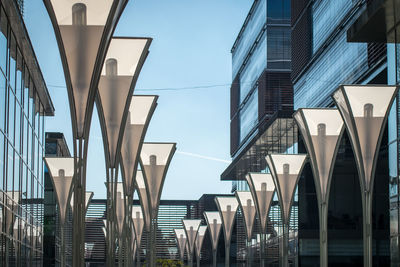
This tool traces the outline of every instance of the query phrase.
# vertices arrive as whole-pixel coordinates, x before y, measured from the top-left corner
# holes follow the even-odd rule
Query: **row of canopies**
[[[345,128],[350,139],[355,157],[362,191],[363,218],[364,266],[372,266],[372,230],[371,225],[373,182],[378,155],[389,112],[398,91],[397,86],[375,85],[348,85],[339,87],[332,96],[337,108],[303,108],[294,113],[294,118],[298,125],[306,147],[308,154],[267,154],[266,160],[268,167],[264,173],[249,173],[246,177],[250,192],[236,192],[236,197],[217,197],[216,202],[220,212],[212,212],[215,219],[209,221],[210,211],[204,214],[208,225],[210,236],[213,242],[213,250],[217,251],[214,242],[218,241],[216,230],[221,228],[215,227],[214,223],[219,222],[224,229],[225,245],[229,250],[233,221],[239,205],[243,214],[247,239],[251,240],[256,213],[260,221],[261,231],[261,261],[264,265],[265,241],[268,216],[273,195],[277,194],[280,205],[283,228],[283,238],[281,258],[281,266],[288,266],[288,244],[290,212],[297,183],[307,159],[309,159],[313,173],[317,196],[319,212],[320,234],[320,266],[328,266],[328,259],[327,216],[330,187],[334,165],[340,142]],[[192,256],[193,252],[190,244],[194,242],[187,228],[187,220],[183,221],[185,232],[176,229],[177,241],[182,256],[183,242],[188,242],[189,260]],[[229,266],[229,257],[226,257],[226,266]]]
[[[74,155],[70,158],[46,158],[46,163],[54,183],[60,208],[60,219],[65,217],[67,204],[72,198],[73,206],[73,267],[84,267],[84,252],[86,171],[88,152],[89,135],[94,104],[96,105],[100,122],[105,156],[107,201],[105,225],[107,253],[107,266],[113,266],[117,261],[119,266],[131,264],[131,257],[122,258],[122,246],[127,252],[132,252],[132,234],[134,230],[131,216],[132,212],[132,203],[136,174],[139,164],[146,187],[146,198],[141,197],[142,206],[147,206],[151,208],[149,221],[150,225],[151,240],[155,239],[155,219],[166,173],[176,147],[176,143],[144,143],[144,139],[150,119],[156,107],[157,96],[133,95],[134,89],[142,67],[148,55],[152,38],[124,37],[112,36],[128,0],[45,0],[44,2],[53,25],[61,57],[67,86],[72,123]],[[65,266],[65,243],[62,233],[61,266]],[[155,266],[155,257],[150,248],[149,266]],[[63,229],[64,219],[60,222]]]

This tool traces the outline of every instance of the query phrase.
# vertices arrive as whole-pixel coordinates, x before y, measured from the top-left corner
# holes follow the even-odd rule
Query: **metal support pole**
[[[129,216],[130,218],[131,214],[131,208],[132,204],[130,199],[134,200],[133,199],[133,197],[126,197],[128,198],[124,201],[125,205],[125,233],[126,231],[125,237],[126,235],[125,242],[125,266],[132,266],[133,262],[133,243],[132,236],[130,232],[130,231],[134,231],[133,226],[130,222]]]
[[[117,173],[117,169],[113,168],[110,168],[112,185],[112,212],[111,216],[112,228],[111,234],[112,238],[112,253],[113,257],[112,260],[112,264],[115,265],[116,257],[116,242],[118,237],[117,228],[116,210],[117,196],[117,184],[118,180]]]
[[[364,267],[372,267],[373,260],[372,257],[372,195],[370,191],[365,191],[363,195],[363,206],[364,210],[363,215],[363,229],[364,249]]]
[[[217,249],[213,249],[213,267],[216,267],[217,265]]]
[[[146,242],[147,240],[146,245],[146,266],[149,266],[151,259],[150,261],[151,247],[151,224],[150,227],[150,231],[147,231],[146,234]],[[151,218],[150,221],[151,223]]]
[[[200,255],[197,255],[196,262],[196,267],[200,267]]]
[[[246,262],[246,266],[249,267],[251,266],[251,241],[248,241],[247,239],[246,244],[247,249]]]
[[[150,265],[151,267],[155,267],[156,263],[156,256],[157,258],[156,251],[156,240],[157,224],[157,220],[156,218],[152,220],[153,224],[152,222],[151,241],[152,239],[151,246],[150,260],[151,259]]]
[[[265,266],[265,237],[264,233],[261,233],[260,236],[260,266]]]
[[[140,250],[140,248],[138,245],[137,252],[137,258],[136,262],[137,260],[136,266],[139,267],[141,266]]]
[[[66,255],[65,248],[65,241],[64,228],[64,224],[63,222],[60,226],[61,243],[61,267],[65,267],[66,265],[66,260],[65,255],[66,257],[65,253]]]
[[[106,212],[106,233],[107,233],[105,238],[106,238],[107,253],[106,258],[106,264],[107,266],[111,266],[111,256],[112,252],[111,247],[111,236],[110,231],[111,233],[111,227],[110,222],[111,214],[110,214],[112,209],[111,206],[111,193],[110,182],[109,171],[107,169],[107,193]]]
[[[141,266],[142,262],[141,264],[140,257],[140,249],[139,246],[137,250],[136,261],[136,266],[139,266],[137,267]]]
[[[9,264],[9,243],[10,241],[6,235],[5,237],[5,266],[7,267],[11,266]]]
[[[193,254],[188,253],[189,262],[189,266],[192,267],[193,267]]]
[[[322,203],[321,202],[319,213],[320,233],[320,266],[323,267],[327,267],[328,265],[328,251],[327,236],[328,238],[327,231],[328,231],[327,226],[327,213],[328,207],[326,202]]]
[[[122,251],[123,243],[122,237],[121,235],[118,239],[119,248],[118,249],[118,266],[121,267],[123,266],[123,259],[122,261],[123,256],[122,253],[123,255]]]
[[[225,251],[225,267],[229,267],[230,265],[230,242],[226,242],[228,243],[225,245],[226,250]]]
[[[289,223],[283,223],[283,228],[282,245],[282,259],[281,266],[284,267],[288,267],[288,243],[289,227]]]
[[[74,196],[74,204],[73,227],[73,267],[84,267],[84,244],[85,222],[85,215],[84,211],[85,207],[85,188],[84,165],[86,164],[86,160],[83,157],[84,144],[84,140],[81,138],[74,142],[77,147],[79,148],[74,150],[77,151],[77,155],[75,157],[75,171]]]

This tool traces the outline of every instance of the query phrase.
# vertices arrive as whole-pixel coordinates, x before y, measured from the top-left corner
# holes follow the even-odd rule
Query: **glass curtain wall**
[[[399,122],[400,110],[399,95],[398,95],[394,104],[393,105],[388,118],[388,127],[389,175],[390,179],[389,184],[390,222],[390,244],[391,262],[392,266],[396,266],[400,264],[400,256],[399,252],[400,240],[400,235],[399,222],[400,216],[399,179],[399,168],[400,162],[399,158],[400,150],[400,129]],[[387,54],[388,62],[388,84],[393,84],[400,85],[400,38],[397,36],[400,30],[400,26],[396,25],[394,28],[395,44],[388,44]],[[399,7],[397,6],[397,12]]]
[[[0,142],[0,170],[2,179],[0,181],[0,206],[2,214],[0,265],[5,266],[6,260],[11,264],[17,263],[24,265],[30,262],[30,266],[42,266],[42,253],[43,205],[37,200],[43,198],[43,183],[44,129],[43,106],[38,96],[19,46],[10,25],[9,20],[2,5],[0,4]],[[7,208],[11,212],[13,220],[12,226],[8,230],[4,218]],[[13,197],[17,201],[17,205],[9,205]],[[8,255],[5,251],[8,246]]]

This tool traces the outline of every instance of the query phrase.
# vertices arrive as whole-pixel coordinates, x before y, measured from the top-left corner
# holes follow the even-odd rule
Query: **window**
[[[6,80],[3,74],[0,71],[0,131],[1,131],[5,132],[5,128],[6,108],[7,104],[6,99],[7,99],[6,88]]]
[[[234,80],[238,72],[242,65],[244,60],[255,41],[257,37],[263,29],[266,22],[266,0],[259,0],[255,7],[253,12],[245,28],[239,37],[238,42],[232,53],[232,76]]]
[[[268,46],[267,53],[268,51],[267,58],[268,61],[266,66],[270,69],[291,69],[291,46],[290,27],[269,26],[267,30],[267,36],[268,34],[267,41]]]
[[[9,90],[9,95],[8,118],[8,138],[11,143],[14,144],[14,135],[15,117],[15,97],[13,93]]]
[[[1,177],[5,177],[4,168],[5,170],[5,160],[4,155],[5,157],[4,144],[4,136],[0,131],[0,173]],[[4,178],[2,179],[0,179],[0,189],[3,190],[4,190],[4,186],[5,180]]]
[[[290,8],[291,8],[290,4],[290,0],[282,0],[278,1],[274,0],[270,0],[268,1],[267,2],[267,17],[268,23],[273,23],[273,22],[278,23],[287,22],[285,23],[290,23]]]
[[[337,0],[333,1],[315,1],[312,9],[313,19],[312,17],[313,23],[312,27],[313,31],[313,54],[317,51],[321,44],[328,38],[335,28],[341,23],[342,19],[346,16],[348,12],[353,6],[356,1],[342,0]]]
[[[252,94],[244,106],[240,111],[240,123],[239,121],[240,127],[240,141],[241,143],[244,139],[258,123],[258,89],[254,90]]]
[[[6,74],[7,50],[7,34],[8,22],[4,12],[3,8],[1,8],[0,21],[0,65],[1,71],[5,74]]]
[[[267,48],[266,35],[264,34],[255,50],[253,52],[249,59],[246,63],[246,65],[240,74],[240,98],[239,102],[242,103],[245,99],[266,67],[267,65],[266,59],[267,57]]]
[[[11,34],[10,45],[9,49],[10,54],[9,61],[10,65],[9,66],[9,84],[14,93],[15,92],[16,82],[16,58],[17,60],[16,51],[16,43],[15,38],[13,34]]]

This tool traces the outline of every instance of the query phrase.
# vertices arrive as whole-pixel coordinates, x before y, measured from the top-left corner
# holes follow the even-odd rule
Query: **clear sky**
[[[230,146],[229,136],[230,108],[229,85],[231,81],[231,55],[230,50],[237,35],[252,4],[253,0],[131,0],[126,7],[115,32],[115,36],[153,37],[153,42],[136,86],[135,94],[159,94],[158,105],[151,121],[145,141],[177,142],[177,150],[171,163],[164,186],[162,199],[198,199],[203,193],[229,193],[231,188],[231,182],[220,182],[220,175],[230,162],[229,150]],[[46,131],[64,132],[72,154],[72,136],[70,115],[63,71],[58,50],[50,20],[41,0],[25,1],[25,21],[41,68],[56,110],[56,116],[46,119]],[[87,181],[87,191],[94,191],[94,198],[105,198],[105,168],[103,146],[97,111],[94,109],[89,143]],[[176,88],[172,90],[160,90],[160,89]]]

